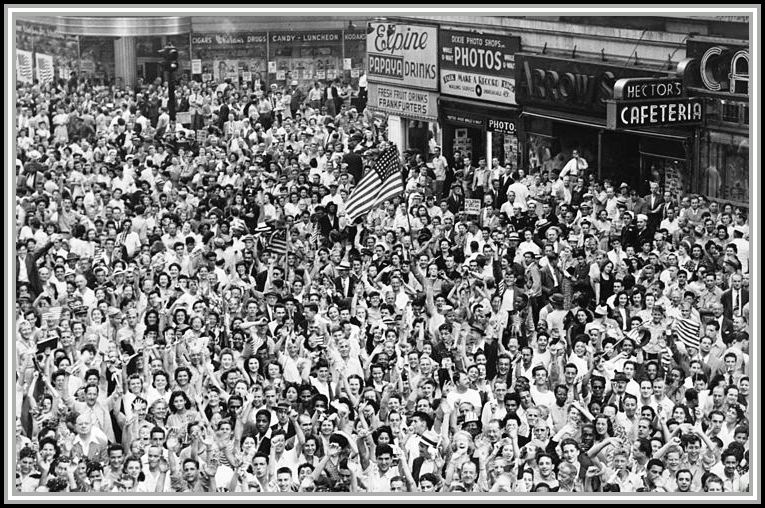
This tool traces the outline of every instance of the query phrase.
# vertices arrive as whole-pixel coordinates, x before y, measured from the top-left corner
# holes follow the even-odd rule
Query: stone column
[[[137,81],[137,62],[135,46],[135,37],[131,36],[126,36],[115,39],[114,43],[115,53],[115,72],[117,80],[122,82],[123,86],[134,87]]]

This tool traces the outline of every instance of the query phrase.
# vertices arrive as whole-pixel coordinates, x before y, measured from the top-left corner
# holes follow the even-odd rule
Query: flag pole
[[[285,221],[285,228],[286,232],[285,237],[287,248],[284,257],[284,266],[285,264],[284,273],[284,279],[286,283],[287,277],[287,272],[289,267],[288,264],[288,254],[291,248],[291,242],[290,231],[288,226]]]

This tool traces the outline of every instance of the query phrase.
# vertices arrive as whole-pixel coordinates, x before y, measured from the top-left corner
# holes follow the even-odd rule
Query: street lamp
[[[168,44],[162,49],[158,50],[159,54],[163,57],[163,70],[167,72],[168,92],[168,100],[170,120],[175,121],[176,116],[175,91],[175,72],[178,68],[178,51],[172,44]]]

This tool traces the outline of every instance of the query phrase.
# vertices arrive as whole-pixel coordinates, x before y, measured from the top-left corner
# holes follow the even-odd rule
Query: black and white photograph
[[[653,501],[751,503],[759,500],[760,398],[759,301],[759,7],[585,6],[464,7],[250,6],[39,6],[6,4],[6,157],[16,170],[6,172],[6,267],[16,272],[5,287],[5,500],[12,503],[394,502],[496,503]]]

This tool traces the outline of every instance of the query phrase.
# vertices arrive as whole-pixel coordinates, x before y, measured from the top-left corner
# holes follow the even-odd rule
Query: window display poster
[[[73,72],[78,70],[80,44],[78,42],[78,36],[61,34],[56,27],[20,20],[16,20],[15,25],[15,33],[16,49],[34,53],[37,52],[53,56],[54,78],[61,77],[62,68]],[[33,65],[34,57],[30,55]]]
[[[265,33],[243,32],[224,33],[210,32],[191,33],[191,53],[193,58],[201,60],[202,64],[203,81],[207,81],[204,74],[211,73],[216,80],[220,79],[220,72],[217,68],[221,61],[236,61],[236,68],[241,69],[240,74],[246,71],[252,72],[253,78],[259,78],[266,69],[266,51],[267,37]],[[224,77],[229,73],[227,68]]]
[[[237,82],[240,77],[244,77],[244,73],[249,73],[251,81],[261,76],[264,70],[265,62],[257,60],[236,60],[229,59],[225,60],[213,60],[213,76],[215,81],[222,82],[227,78]]]

